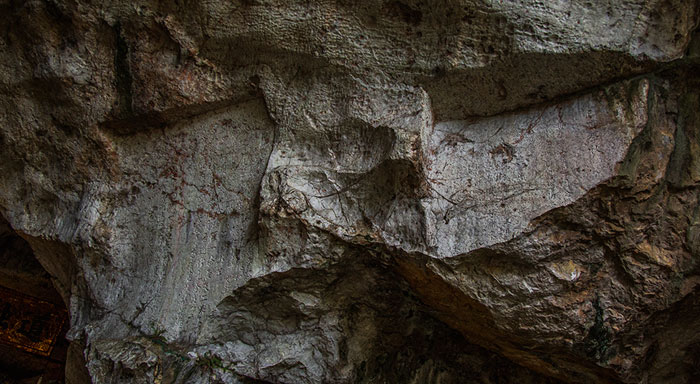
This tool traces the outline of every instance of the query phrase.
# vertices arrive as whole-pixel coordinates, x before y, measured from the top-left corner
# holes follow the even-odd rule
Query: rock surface
[[[554,1],[302,1],[246,0],[205,2],[0,0],[0,208],[2,231],[16,230],[29,244],[70,310],[68,382],[87,381],[82,365],[94,383],[378,383],[540,383],[557,382],[692,383],[700,379],[700,67],[699,5],[696,0]]]

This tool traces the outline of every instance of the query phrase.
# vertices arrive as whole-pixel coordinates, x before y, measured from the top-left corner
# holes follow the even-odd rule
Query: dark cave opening
[[[13,230],[7,221],[0,215],[0,383],[6,384],[64,383],[66,359],[69,343],[65,337],[69,325],[68,314],[64,301],[54,287],[49,274],[37,260],[29,243]]]

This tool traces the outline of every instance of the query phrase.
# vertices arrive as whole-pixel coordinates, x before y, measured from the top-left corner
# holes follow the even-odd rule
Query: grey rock
[[[700,7],[696,1],[420,1],[317,2],[246,0],[166,3],[151,2],[0,1],[0,99],[0,234],[16,231],[28,243],[70,310],[68,380],[85,381],[84,365],[92,382],[228,383],[271,382],[475,382],[692,382],[698,379],[698,289],[700,148],[697,41]]]

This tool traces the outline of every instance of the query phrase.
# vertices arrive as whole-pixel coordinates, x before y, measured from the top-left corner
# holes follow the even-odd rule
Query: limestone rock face
[[[688,383],[700,381],[700,39],[695,31],[700,18],[700,4],[695,0],[553,1],[276,1],[0,1],[0,213],[3,232],[14,231],[28,242],[69,308],[71,350],[66,373],[69,382],[120,383],[547,383],[551,382]]]

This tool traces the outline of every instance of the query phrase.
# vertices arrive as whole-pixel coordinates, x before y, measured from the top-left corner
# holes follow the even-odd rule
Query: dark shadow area
[[[252,279],[219,304],[217,314],[209,320],[204,332],[207,343],[226,345],[247,345],[257,352],[245,355],[226,354],[236,349],[217,348],[221,364],[241,367],[235,372],[271,382],[305,382],[304,378],[314,374],[310,382],[396,383],[491,383],[552,384],[560,382],[523,367],[489,350],[468,342],[460,333],[433,316],[433,309],[424,305],[402,278],[380,261],[359,250],[347,254],[347,259],[319,269],[297,268]],[[321,361],[313,357],[331,351],[334,358]],[[268,352],[278,349],[290,352],[283,356]],[[289,339],[299,340],[293,349],[289,349]]]
[[[13,230],[5,219],[0,216],[0,383],[6,384],[23,383],[65,383],[65,363],[69,342],[64,338],[69,325],[66,307],[61,297],[52,284],[51,277],[36,259],[30,245]]]

